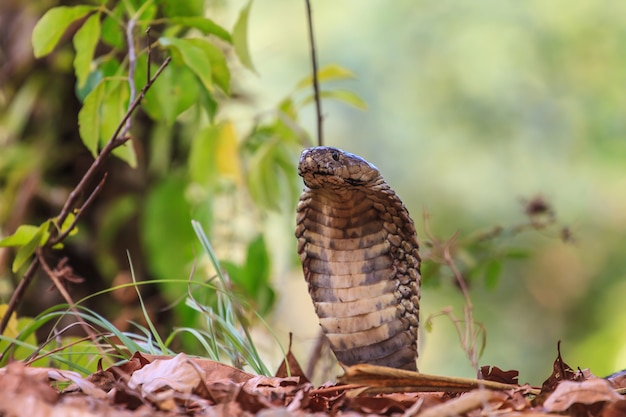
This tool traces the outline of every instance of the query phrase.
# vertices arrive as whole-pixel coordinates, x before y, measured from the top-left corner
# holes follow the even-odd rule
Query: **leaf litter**
[[[613,417],[626,416],[626,372],[622,371],[605,378],[597,378],[587,370],[574,370],[563,361],[559,348],[552,372],[540,388],[518,384],[518,371],[505,371],[493,365],[480,368],[480,379],[441,377],[370,365],[357,365],[344,368],[344,374],[335,382],[328,382],[318,387],[313,386],[290,351],[274,377],[255,375],[215,361],[179,354],[173,357],[135,353],[129,361],[84,377],[74,372],[48,368],[33,368],[16,361],[0,369],[0,416],[8,416],[193,416],[251,416],[274,417],[301,416],[331,416],[348,417],[381,415],[403,417],[467,416],[474,417],[486,415],[509,416],[552,416],[556,415]],[[59,383],[65,383],[66,389],[58,389]]]

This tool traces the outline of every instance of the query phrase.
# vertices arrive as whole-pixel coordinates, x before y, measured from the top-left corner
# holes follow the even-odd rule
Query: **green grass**
[[[121,285],[95,293],[76,302],[73,312],[68,304],[60,304],[46,310],[33,318],[20,318],[11,332],[0,335],[0,366],[4,366],[12,359],[24,360],[36,366],[52,366],[88,374],[95,372],[101,359],[104,367],[126,360],[135,352],[157,355],[176,355],[171,347],[178,337],[188,333],[198,341],[198,355],[217,361],[229,363],[241,369],[248,368],[258,374],[269,376],[271,372],[260,355],[251,336],[251,320],[261,323],[275,339],[284,356],[285,351],[267,323],[251,308],[250,304],[236,294],[228,278],[224,273],[208,239],[198,222],[193,221],[192,225],[204,250],[216,272],[217,276],[204,282],[176,279],[168,280],[136,281],[131,265],[132,283]],[[202,315],[201,328],[176,327],[166,336],[160,335],[149,313],[140,291],[141,285],[165,283],[187,286],[187,295],[183,304]],[[81,305],[93,297],[107,296],[111,292],[128,287],[135,288],[146,325],[132,322],[133,331],[121,331],[111,322],[97,312]],[[80,338],[66,335],[73,327],[80,326],[80,320],[93,331],[94,336]],[[44,342],[36,343],[35,332],[51,322],[53,329]],[[214,303],[201,303],[192,295],[201,288],[212,294]],[[69,316],[74,317],[71,324],[60,329],[61,320]]]

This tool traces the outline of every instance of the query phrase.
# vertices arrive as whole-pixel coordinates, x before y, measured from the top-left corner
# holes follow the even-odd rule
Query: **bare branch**
[[[310,0],[305,0],[307,11],[307,16],[309,36],[311,57],[313,73],[313,84],[317,118],[317,130],[318,146],[323,146],[323,119],[321,107],[321,102],[319,89],[317,60],[313,26],[312,15]]]
[[[75,216],[72,222],[68,228],[64,231],[53,239],[51,239],[47,242],[47,246],[51,247],[64,240],[72,231],[76,226],[79,220],[81,215],[91,204],[95,199],[95,198],[101,191],[108,176],[106,172],[103,177],[99,183],[87,199],[83,204],[77,211]],[[59,228],[63,225],[59,224]]]

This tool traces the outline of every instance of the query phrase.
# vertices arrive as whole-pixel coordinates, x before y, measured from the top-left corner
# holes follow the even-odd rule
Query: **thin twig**
[[[126,34],[128,50],[129,67],[128,74],[128,81],[130,93],[129,102],[131,103],[135,100],[136,94],[136,87],[134,79],[137,59],[135,49],[133,34],[136,22],[134,17],[129,20],[127,27]],[[122,136],[125,136],[129,133],[132,126],[131,120],[129,117],[126,122]]]
[[[84,175],[79,183],[70,194],[58,217],[59,224],[63,224],[79,197],[86,188],[87,184],[91,181],[96,172],[112,152],[116,148],[120,146],[128,140],[128,137],[119,137],[121,131],[130,117],[140,104],[147,91],[172,59],[169,56],[161,65],[153,77],[148,80],[146,84],[142,89],[139,94],[131,104],[113,134]]]
[[[37,357],[37,355],[50,340],[44,343],[43,346],[39,346],[38,349],[29,356],[30,359],[25,360],[24,364],[27,366],[31,365],[32,363],[36,361],[52,355],[58,352],[62,351],[78,344],[91,339],[91,336],[86,336],[76,340],[53,349]],[[68,328],[72,327],[77,323],[72,323],[66,327]],[[60,332],[63,333],[63,331]]]
[[[323,146],[323,127],[322,129],[323,120],[318,80],[318,73],[316,51],[313,26],[312,14],[310,0],[305,0],[307,12],[307,16],[309,36],[311,57],[313,73],[313,84],[317,118],[317,130],[318,146]]]
[[[56,219],[58,224],[62,225],[75,206],[79,196],[83,194],[88,185],[115,148],[119,147],[129,140],[128,136],[120,137],[120,133],[136,109],[140,104],[146,93],[169,63],[172,57],[168,57],[161,65],[156,72],[153,77],[149,78],[139,94],[131,104],[111,137],[97,156],[79,182],[70,193],[65,203]],[[9,319],[20,303],[26,290],[32,281],[39,266],[39,260],[36,256],[31,262],[27,270],[12,295],[5,312],[0,321],[0,334],[3,334],[8,324]],[[54,241],[59,230],[53,229],[48,242]],[[46,247],[52,246],[47,242]]]
[[[310,379],[312,379],[315,373],[315,371],[320,360],[325,346],[327,342],[327,339],[322,330],[320,329],[316,338],[315,344],[309,356],[309,360],[307,364],[305,375]]]
[[[151,79],[151,56],[152,50],[150,32],[152,27],[148,26],[145,32],[146,36],[147,46],[147,66],[146,72],[147,70],[147,76],[146,78],[147,80]]]
[[[444,243],[443,243],[431,233],[428,221],[429,215],[425,209],[423,213],[424,225],[424,231],[431,243],[433,248],[441,251],[443,256],[443,261],[451,270],[460,289],[464,298],[464,307],[463,307],[465,326],[462,328],[459,320],[449,311],[445,311],[441,314],[447,315],[454,325],[463,348],[473,368],[478,372],[478,362],[476,346],[476,334],[474,325],[473,310],[473,304],[471,300],[467,284],[462,274],[455,264],[451,251],[452,244],[458,239],[458,233],[456,233]]]
[[[5,312],[0,321],[0,334],[3,334],[8,324],[10,317],[17,308],[23,297],[26,290],[32,281],[39,266],[39,261],[36,256],[31,262],[27,270],[17,286],[10,299]]]
[[[59,278],[61,274],[55,270],[52,270],[45,260],[43,253],[43,248],[39,247],[36,251],[36,255],[44,271],[52,281],[61,295],[67,303],[70,309],[76,316],[76,318],[87,335],[88,335],[95,345],[97,345],[97,335],[93,332],[91,328],[80,315],[76,307],[74,302]]]
[[[453,273],[465,299],[465,303],[471,308],[473,308],[471,300],[469,294],[469,290],[465,281],[461,273],[456,266],[452,257],[450,250],[452,244],[458,237],[458,231],[448,240],[444,246],[443,250],[444,258],[446,263]]]
[[[65,229],[61,234],[57,235],[54,239],[50,239],[47,244],[49,246],[53,246],[62,241],[72,232],[76,226],[79,220],[81,215],[91,204],[95,199],[95,198],[101,191],[108,176],[108,173],[104,173],[103,177],[96,187],[92,192],[87,199],[83,204],[76,212],[76,214],[70,226]],[[59,223],[58,227],[60,228],[63,226]]]
[[[474,337],[474,330],[473,307],[469,294],[469,290],[465,281],[461,273],[456,266],[450,252],[451,243],[459,236],[456,234],[444,245],[443,252],[446,263],[453,273],[464,297],[465,303],[463,308],[465,321],[465,335],[462,342],[466,350],[466,352],[473,368],[478,372],[478,361]]]

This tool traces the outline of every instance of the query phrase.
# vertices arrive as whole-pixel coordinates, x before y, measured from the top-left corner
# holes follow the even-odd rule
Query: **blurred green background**
[[[562,350],[567,363],[604,375],[626,366],[626,255],[626,53],[625,4],[588,1],[467,2],[453,1],[357,1],[313,2],[320,63],[336,62],[355,71],[359,78],[348,86],[366,99],[370,109],[365,113],[324,103],[327,143],[358,153],[378,166],[410,210],[423,238],[422,210],[430,212],[430,228],[441,236],[520,221],[520,199],[539,194],[551,202],[559,220],[573,231],[574,241],[567,245],[552,232],[522,238],[536,255],[527,260],[507,264],[495,290],[486,290],[480,283],[472,288],[476,319],[487,326],[487,348],[480,363],[521,370],[520,380],[539,384],[550,371],[558,340],[563,340]],[[252,50],[261,76],[259,89],[270,98],[308,69],[307,43],[302,2],[277,0],[258,3],[252,23]],[[448,321],[439,318],[432,333],[422,333],[419,367],[422,372],[472,375]],[[460,316],[461,297],[448,287],[425,288],[422,297],[422,319],[450,304]],[[310,115],[308,127],[312,130],[314,118]]]
[[[571,231],[573,238],[564,242],[558,228],[513,236],[505,244],[531,249],[529,258],[504,262],[498,282],[492,287],[481,280],[472,281],[471,293],[476,319],[487,328],[487,347],[479,363],[520,370],[520,382],[539,384],[550,374],[559,339],[565,362],[602,376],[626,367],[626,126],[624,111],[626,107],[626,2],[552,1],[500,2],[344,0],[340,2],[312,2],[320,65],[336,63],[355,72],[357,79],[339,82],[369,104],[366,112],[330,100],[323,103],[326,143],[359,154],[377,166],[405,203],[416,222],[419,238],[426,240],[422,212],[428,210],[430,231],[441,238],[525,222],[522,200],[542,195],[555,211],[559,224]],[[294,251],[292,204],[281,204],[282,210],[250,215],[249,204],[217,192],[206,193],[176,180],[186,161],[175,159],[181,148],[188,150],[196,135],[185,114],[173,126],[164,127],[140,115],[136,130],[148,137],[138,171],[116,165],[109,187],[82,228],[72,255],[95,254],[91,263],[74,262],[82,276],[99,273],[108,286],[124,267],[126,248],[148,277],[157,268],[187,278],[177,267],[184,261],[150,254],[154,245],[167,245],[173,258],[182,250],[191,258],[191,229],[184,229],[189,217],[207,220],[215,248],[226,259],[242,259],[242,248],[262,232],[272,260],[271,279],[277,301],[267,318],[283,340],[293,331],[296,354],[305,363],[318,327]],[[5,236],[18,224],[53,215],[61,191],[75,183],[91,160],[76,137],[76,113],[80,107],[74,95],[71,44],[44,60],[33,61],[29,38],[32,26],[44,11],[58,3],[13,0],[0,5],[1,61],[0,78],[0,118],[1,232]],[[256,0],[251,9],[248,32],[251,53],[257,75],[238,66],[232,70],[237,100],[225,101],[220,114],[241,135],[257,123],[254,117],[275,107],[310,70],[304,3],[292,0]],[[474,375],[448,319],[438,317],[431,332],[421,331],[419,369],[428,373],[464,376]],[[444,272],[440,283],[423,286],[421,320],[449,306],[460,317],[464,299]],[[244,2],[207,1],[206,15],[231,28]],[[315,117],[312,106],[303,109],[299,121],[313,138]],[[280,360],[271,341],[259,330],[259,342],[275,363]],[[18,191],[30,184],[36,197],[19,207]],[[6,269],[1,280],[3,301],[13,288]],[[171,221],[179,233],[173,236],[165,224]],[[176,201],[194,200],[192,209]],[[1,267],[11,265],[5,252]],[[293,165],[298,160],[295,150],[290,155]],[[170,148],[160,145],[175,137]],[[279,198],[290,200],[284,188]]]

